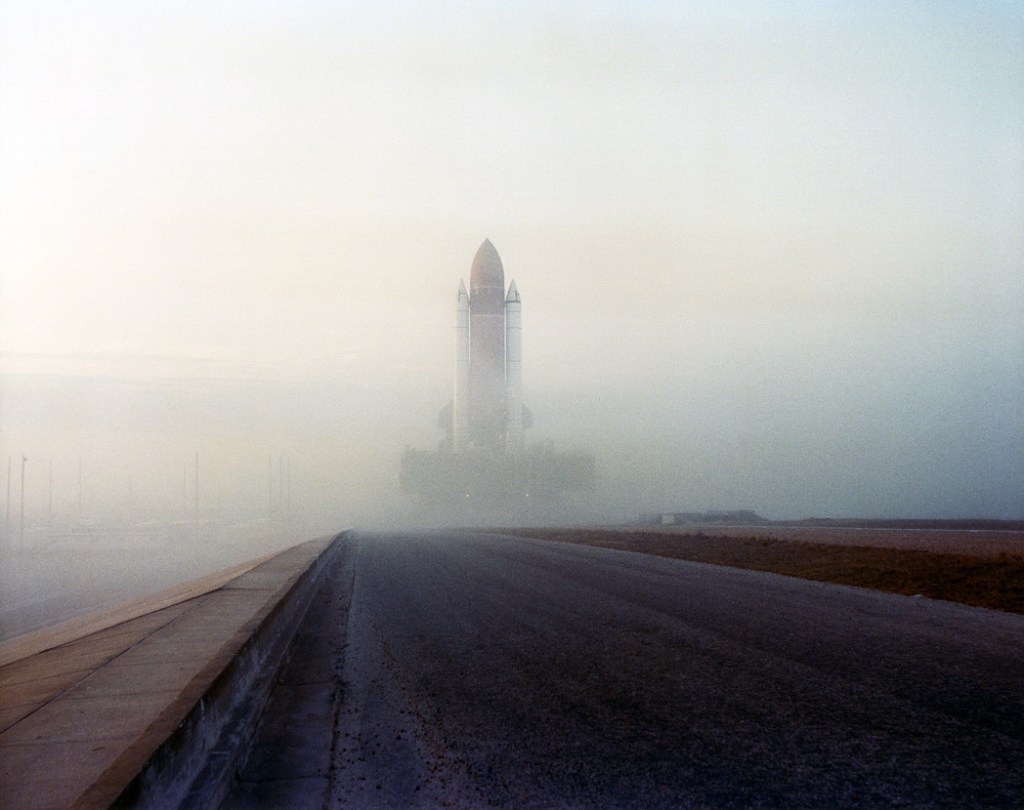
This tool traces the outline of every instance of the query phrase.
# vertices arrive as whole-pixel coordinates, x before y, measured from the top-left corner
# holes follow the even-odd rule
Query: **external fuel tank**
[[[479,447],[501,448],[504,444],[507,399],[505,381],[505,298],[503,266],[496,250],[490,240],[485,240],[477,251],[471,267],[469,297],[470,301],[469,404],[468,421],[472,443]]]

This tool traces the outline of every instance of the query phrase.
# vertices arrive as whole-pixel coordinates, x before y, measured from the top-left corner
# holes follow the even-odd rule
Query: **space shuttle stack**
[[[469,443],[469,407],[470,319],[470,300],[464,284],[460,281],[457,297],[454,351],[454,364],[455,368],[452,417],[453,421],[452,428],[453,449],[457,451],[465,450]]]
[[[515,451],[522,449],[524,428],[522,396],[522,340],[521,299],[514,280],[505,293],[503,268],[496,250],[488,239],[478,249],[471,268],[469,292],[461,281],[457,293],[454,353],[454,386],[451,417],[451,448],[458,452],[473,448]]]
[[[505,343],[506,361],[507,425],[506,445],[509,450],[517,451],[523,447],[522,359],[522,308],[521,299],[514,280],[510,284],[505,301],[505,315],[506,337]]]

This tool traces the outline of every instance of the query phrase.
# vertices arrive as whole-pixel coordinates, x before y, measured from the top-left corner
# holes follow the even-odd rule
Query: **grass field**
[[[808,579],[862,587],[906,595],[918,595],[991,609],[1024,614],[1024,553],[1011,550],[964,553],[857,544],[857,536],[848,541],[812,542],[802,538],[800,531],[771,530],[772,537],[759,535],[737,536],[738,530],[731,527],[727,534],[708,529],[668,532],[655,529],[552,529],[516,530],[518,534],[559,541],[626,550],[685,560],[768,572]],[[1024,550],[1024,538],[1008,538],[1005,548]],[[918,534],[913,539],[918,546],[925,538]],[[949,549],[948,537],[939,547]],[[965,537],[965,545],[970,548],[969,537]]]

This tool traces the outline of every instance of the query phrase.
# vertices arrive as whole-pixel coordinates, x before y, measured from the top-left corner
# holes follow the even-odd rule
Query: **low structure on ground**
[[[703,512],[666,512],[646,513],[641,515],[639,523],[647,525],[721,524],[726,525],[749,525],[768,524],[768,520],[759,516],[754,510],[734,510],[728,511],[710,510]]]

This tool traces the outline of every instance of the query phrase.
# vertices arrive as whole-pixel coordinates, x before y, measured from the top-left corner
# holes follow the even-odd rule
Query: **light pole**
[[[20,490],[20,541],[23,546],[24,542],[24,519],[25,515],[24,506],[25,484],[25,469],[27,461],[27,457],[23,455],[21,475]]]
[[[199,532],[199,455],[196,451],[195,458],[195,531],[196,537],[198,540]]]

